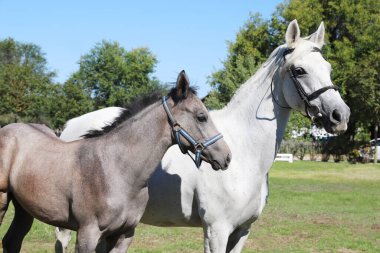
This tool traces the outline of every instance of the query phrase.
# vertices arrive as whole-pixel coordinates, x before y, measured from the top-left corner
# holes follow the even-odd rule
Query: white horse
[[[198,170],[189,157],[181,156],[178,148],[171,148],[164,157],[161,164],[149,180],[149,201],[141,222],[157,226],[187,226],[204,227],[204,252],[241,252],[250,231],[251,225],[260,215],[265,205],[268,194],[267,176],[283,137],[291,109],[299,111],[313,120],[319,118],[328,132],[342,132],[346,130],[350,112],[330,78],[331,66],[323,57],[320,50],[324,43],[324,27],[323,22],[315,33],[302,39],[296,19],[288,25],[285,38],[286,44],[278,46],[257,73],[242,85],[225,108],[210,113],[217,127],[223,134],[234,156],[228,171],[212,171],[205,162]],[[120,108],[109,108],[107,114],[95,112],[70,120],[62,134],[62,138],[68,141],[78,139],[92,127],[88,126],[94,119],[101,128],[104,122],[112,121],[114,115],[120,112]],[[75,130],[68,134],[71,129]]]

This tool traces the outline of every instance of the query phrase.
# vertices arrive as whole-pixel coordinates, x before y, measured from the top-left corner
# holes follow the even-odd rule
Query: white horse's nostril
[[[335,108],[332,112],[330,117],[331,121],[338,123],[342,121],[342,116],[340,112],[336,109]]]
[[[225,165],[228,166],[229,166],[229,165],[231,161],[231,154],[229,153],[226,158],[226,160]]]

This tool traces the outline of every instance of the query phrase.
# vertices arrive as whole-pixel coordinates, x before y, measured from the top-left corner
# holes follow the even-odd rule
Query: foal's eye
[[[197,120],[200,122],[206,122],[207,121],[207,117],[205,113],[201,112],[197,114]]]
[[[302,67],[298,67],[294,69],[294,71],[296,75],[297,76],[301,76],[307,74],[307,73]]]

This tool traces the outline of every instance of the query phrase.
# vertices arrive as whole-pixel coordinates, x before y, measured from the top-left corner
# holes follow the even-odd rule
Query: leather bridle
[[[180,136],[182,136],[192,145],[194,149],[195,157],[193,160],[198,169],[199,168],[202,162],[201,157],[201,155],[204,149],[213,144],[222,138],[223,138],[223,135],[219,133],[213,137],[203,142],[197,141],[184,129],[181,126],[175,119],[170,110],[167,104],[167,97],[163,95],[162,100],[163,106],[166,112],[169,119],[169,123],[172,129],[176,142],[178,145],[182,153],[184,154],[188,153],[180,139]],[[190,154],[189,155],[191,158]]]
[[[308,117],[313,121],[318,118],[322,117],[322,115],[318,106],[311,103],[311,101],[317,98],[323,93],[331,89],[335,90],[339,90],[339,87],[338,87],[334,85],[326,86],[319,89],[308,95],[300,83],[297,78],[298,76],[296,68],[292,63],[287,70],[291,78],[296,89],[298,94],[304,103],[305,105],[305,111]],[[291,54],[294,50],[294,48],[287,48],[284,52],[282,56],[284,59],[284,61],[286,61],[285,57],[287,54]],[[283,108],[290,109],[292,109],[290,107],[282,106],[280,105],[273,95],[273,90],[272,83],[273,85],[273,80],[272,78],[271,89],[272,97],[273,97],[276,104]],[[317,52],[322,53],[320,49],[316,47],[313,47],[312,52]],[[316,111],[315,115],[311,115],[309,111],[309,110],[314,108],[317,110]]]

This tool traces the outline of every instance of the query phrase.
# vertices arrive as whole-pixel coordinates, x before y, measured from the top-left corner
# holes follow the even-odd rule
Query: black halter
[[[187,153],[180,139],[181,134],[194,148],[195,150],[195,157],[193,160],[197,167],[198,169],[200,166],[202,161],[201,159],[201,155],[204,149],[213,144],[223,137],[220,133],[209,139],[204,142],[200,142],[195,140],[187,131],[182,128],[180,124],[176,121],[171,113],[166,101],[168,97],[164,96],[163,95],[162,100],[163,106],[166,112],[169,119],[169,121],[177,143],[182,153],[185,154]]]
[[[318,106],[314,105],[312,105],[310,101],[314,100],[315,99],[319,96],[326,91],[330,89],[339,90],[339,87],[332,85],[323,87],[308,95],[300,83],[297,79],[298,75],[296,71],[296,66],[292,65],[286,70],[288,71],[291,78],[292,79],[298,94],[303,101],[305,105],[305,111],[308,117],[313,121],[317,118],[323,117]],[[285,62],[285,57],[287,54],[291,54],[294,50],[294,48],[288,48],[284,51],[283,56]],[[310,114],[309,110],[313,108],[317,109],[316,110],[316,112],[315,116],[311,115]],[[316,47],[313,47],[312,52],[317,52],[322,53],[320,49]],[[289,107],[281,106],[275,98],[273,97],[276,104],[283,108],[292,109]],[[271,87],[272,97],[273,95],[273,90],[272,85],[271,83]],[[273,79],[272,82],[273,84]]]

